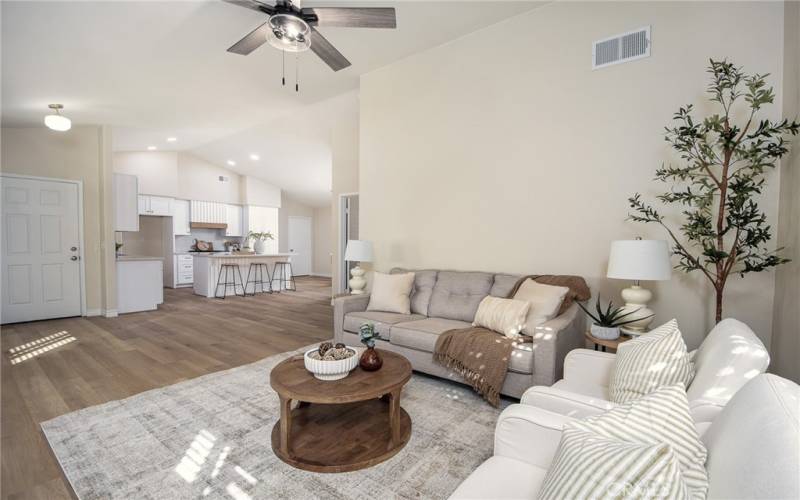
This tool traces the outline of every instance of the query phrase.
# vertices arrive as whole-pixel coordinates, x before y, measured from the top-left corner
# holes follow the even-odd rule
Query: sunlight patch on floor
[[[7,351],[12,365],[17,364],[29,359],[34,358],[54,349],[70,343],[76,340],[67,330],[61,331],[41,338],[12,348]]]
[[[186,451],[184,456],[174,470],[188,483],[195,481],[214,445],[216,439],[212,434],[205,430],[201,430],[195,437],[189,448]]]

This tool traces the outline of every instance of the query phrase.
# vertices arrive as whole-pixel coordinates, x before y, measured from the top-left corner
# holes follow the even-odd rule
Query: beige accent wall
[[[123,152],[113,153],[114,172],[137,176],[139,193],[143,194],[176,197],[178,192],[178,152],[152,152]]]
[[[138,256],[159,256],[163,255],[163,240],[164,224],[172,224],[172,218],[151,216],[139,216],[139,231],[135,232],[117,232],[117,240],[124,245],[120,250],[123,254]]]
[[[800,383],[800,306],[800,233],[800,138],[794,138],[792,155],[781,163],[780,213],[777,231],[778,245],[785,248],[784,255],[793,261],[780,267],[776,275],[774,317],[774,328],[771,355],[772,360],[771,371]],[[783,56],[785,65],[783,74],[784,88],[783,101],[784,115],[790,119],[800,119],[800,45],[800,2],[785,2],[784,52]]]
[[[675,158],[663,139],[663,129],[679,106],[694,102],[699,115],[712,110],[705,97],[708,57],[728,58],[752,72],[771,73],[770,83],[782,94],[783,24],[783,3],[613,2],[555,2],[361,76],[360,94],[360,155],[359,178],[361,237],[375,241],[377,271],[394,267],[469,269],[506,272],[578,274],[587,278],[595,294],[619,301],[619,291],[629,283],[604,278],[611,240],[636,237],[667,238],[659,228],[626,222],[628,197],[638,191],[651,200],[664,188],[651,180],[657,167]],[[654,291],[655,324],[677,317],[690,347],[696,347],[714,324],[713,294],[700,275],[675,272],[671,281],[644,284]],[[767,272],[741,279],[734,277],[727,288],[725,315],[745,320],[768,345],[773,321],[774,272]],[[652,24],[652,57],[595,71],[591,69],[591,41]],[[761,203],[771,223],[777,223],[779,172],[770,172]],[[782,109],[779,102],[761,116],[777,119]]]
[[[109,229],[114,220],[105,219],[103,215],[112,201],[104,190],[110,189],[110,132],[107,127],[87,126],[77,126],[66,132],[54,132],[42,126],[33,128],[2,128],[0,170],[5,173],[74,180],[81,180],[83,184],[84,244],[83,255],[84,259],[87,314],[102,314],[105,310],[115,311],[116,301],[113,234]]]
[[[332,128],[331,146],[332,150],[332,170],[331,230],[331,251],[333,255],[331,261],[332,293],[339,293],[338,285],[340,281],[339,275],[340,271],[339,266],[341,250],[339,246],[339,235],[341,231],[341,222],[339,210],[340,200],[340,195],[356,193],[359,188],[359,116],[358,93],[343,94],[339,99],[340,105],[339,118]]]
[[[331,276],[332,248],[333,239],[332,234],[332,218],[331,207],[325,207],[321,208],[315,208],[313,212],[314,238],[313,274],[320,276]]]

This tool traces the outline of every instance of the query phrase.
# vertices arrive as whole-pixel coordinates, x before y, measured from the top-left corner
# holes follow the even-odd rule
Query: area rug
[[[296,469],[277,459],[270,447],[270,432],[279,416],[278,396],[269,386],[269,371],[280,361],[302,350],[269,357],[258,362],[142,393],[129,398],[69,413],[43,423],[42,428],[60,464],[79,499],[135,498],[144,499],[225,498],[240,500],[264,498],[328,499],[445,498],[483,461],[492,454],[494,425],[501,409],[494,409],[467,387],[416,373],[404,388],[401,403],[413,420],[412,437],[404,449],[385,463],[360,471],[336,474],[317,474]]]

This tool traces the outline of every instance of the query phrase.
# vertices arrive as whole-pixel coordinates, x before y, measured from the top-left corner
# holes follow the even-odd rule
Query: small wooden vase
[[[368,347],[362,354],[360,358],[359,364],[362,369],[366,371],[374,371],[379,370],[382,366],[383,362],[378,352],[372,347]]]

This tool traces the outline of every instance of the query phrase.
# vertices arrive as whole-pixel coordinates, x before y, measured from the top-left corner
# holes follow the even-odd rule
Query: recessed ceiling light
[[[47,106],[55,112],[44,117],[44,121],[45,125],[52,130],[61,131],[68,131],[71,127],[71,119],[61,115],[59,111],[63,109],[63,105],[59,104],[51,104]]]
[[[237,163],[233,160],[227,160],[227,162],[226,163],[230,166],[235,166],[236,164]]]
[[[250,153],[249,158],[254,161],[258,161],[260,158],[261,157],[257,154],[251,154]]]
[[[177,140],[177,138],[175,137],[169,137],[165,140],[168,142],[176,142]]]
[[[151,151],[155,151],[157,148],[156,146],[152,145],[147,147],[147,150]]]

